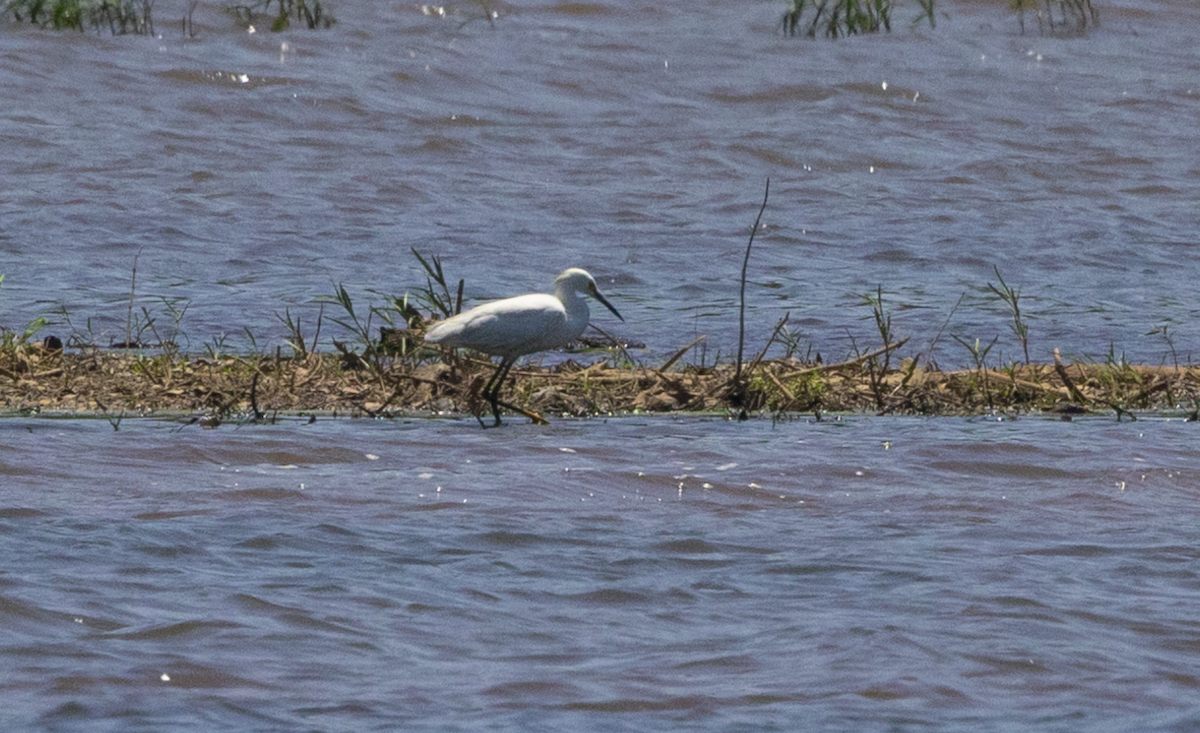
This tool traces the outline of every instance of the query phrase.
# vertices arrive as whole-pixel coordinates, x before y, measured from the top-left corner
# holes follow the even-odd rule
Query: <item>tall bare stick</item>
[[[769,195],[769,177],[766,181],[766,188],[763,201],[751,231],[745,254],[741,275],[739,319],[739,340],[736,371],[734,379],[734,383],[740,383],[742,370],[744,348],[746,287],[748,264],[753,242],[760,225],[761,218],[765,209]]]
[[[125,344],[127,348],[133,348],[132,334],[132,316],[135,298],[136,286],[137,263],[143,248],[139,247],[138,251],[135,255],[133,263],[129,304],[128,307],[126,337]]]

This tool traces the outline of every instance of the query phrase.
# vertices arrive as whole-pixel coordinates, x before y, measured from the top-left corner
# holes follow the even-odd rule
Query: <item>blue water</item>
[[[780,423],[667,418],[572,421],[480,431],[472,421],[342,421],[180,430],[169,422],[126,420],[115,433],[105,421],[7,420],[0,424],[0,552],[6,560],[0,579],[0,678],[9,730],[646,730],[1187,730],[1197,725],[1200,585],[1193,539],[1200,474],[1191,424],[1175,421],[926,419],[849,417],[838,421]]]

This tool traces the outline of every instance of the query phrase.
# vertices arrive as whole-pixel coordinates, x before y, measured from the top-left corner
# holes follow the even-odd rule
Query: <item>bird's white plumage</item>
[[[593,278],[584,270],[573,268],[565,271],[555,280],[555,294],[528,294],[486,303],[433,325],[426,333],[425,342],[467,348],[512,360],[524,355],[561,347],[577,339],[587,327],[591,312],[583,295],[595,297],[620,318],[619,314],[598,292]]]
[[[585,296],[596,298],[621,320],[620,313],[598,292],[593,277],[582,269],[570,268],[556,277],[554,294],[528,294],[486,303],[432,325],[425,334],[425,342],[467,348],[502,358],[500,363],[481,393],[492,407],[496,426],[500,425],[499,394],[505,379],[514,362],[521,356],[564,346],[577,339],[587,327],[590,315]]]
[[[582,318],[577,316],[572,319],[562,301],[550,294],[530,294],[491,302],[474,308],[437,324],[426,333],[426,341],[448,346],[470,348],[487,354],[510,358],[553,348],[577,338],[586,326],[588,316],[586,303]]]

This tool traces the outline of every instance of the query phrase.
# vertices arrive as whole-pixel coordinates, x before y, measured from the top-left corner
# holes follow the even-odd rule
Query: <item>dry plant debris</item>
[[[1107,363],[1037,364],[949,371],[923,369],[909,358],[882,374],[870,365],[878,350],[838,364],[813,364],[794,359],[761,359],[743,370],[744,389],[735,391],[735,365],[650,368],[613,366],[608,360],[586,366],[572,360],[550,368],[525,366],[513,370],[512,403],[551,416],[584,416],[687,411],[745,413],[782,418],[795,414],[852,411],[885,414],[958,415],[1044,411],[1067,414],[1095,411],[1131,416],[1133,411],[1166,410],[1193,412],[1200,401],[1200,368]],[[97,349],[66,352],[32,342],[0,349],[0,409],[10,414],[45,413],[120,416],[204,413],[227,418],[265,419],[282,414],[322,413],[355,416],[385,416],[477,413],[486,408],[478,394],[492,366],[484,360],[452,355],[446,363],[387,358],[354,361],[341,354],[227,356],[212,358],[134,354]]]

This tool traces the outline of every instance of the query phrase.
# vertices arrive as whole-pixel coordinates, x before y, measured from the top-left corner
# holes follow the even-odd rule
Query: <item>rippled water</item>
[[[501,6],[494,28],[467,2],[442,20],[403,3],[344,3],[330,32],[240,33],[214,8],[201,8],[198,39],[179,38],[168,7],[156,8],[162,39],[48,33],[22,27],[0,27],[0,139],[0,265],[7,276],[0,301],[8,325],[66,307],[78,324],[90,316],[100,341],[123,338],[131,268],[140,247],[138,302],[169,322],[162,297],[191,303],[182,327],[196,351],[222,333],[280,344],[286,331],[274,315],[287,307],[315,322],[314,298],[341,281],[363,303],[414,289],[425,282],[409,248],[443,257],[451,277],[466,277],[470,299],[543,289],[567,265],[595,272],[629,321],[622,329],[660,359],[700,334],[710,334],[708,358],[735,347],[737,279],[747,235],[770,176],[771,198],[751,267],[751,338],[761,344],[785,311],[819,351],[839,357],[869,337],[859,299],[880,284],[915,352],[942,326],[969,339],[1003,337],[993,356],[1016,354],[1003,307],[985,291],[995,265],[1023,294],[1034,354],[1105,354],[1111,343],[1140,362],[1169,359],[1169,344],[1151,329],[1166,322],[1184,361],[1200,338],[1194,257],[1200,173],[1193,128],[1200,109],[1200,60],[1190,36],[1200,17],[1194,2],[1098,1],[1102,26],[1083,38],[1024,37],[999,2],[946,2],[937,29],[902,27],[889,36],[814,42],[778,34],[781,3],[525,3]],[[968,362],[967,353],[945,337],[940,356],[948,364]]]
[[[204,431],[153,421],[125,422],[115,434],[104,421],[7,420],[0,423],[0,681],[9,729],[86,730],[478,730],[1193,730],[1200,722],[1200,636],[1196,498],[1200,483],[1193,426],[1179,421],[1014,421],[858,417],[824,423],[680,419],[564,421],[552,427],[479,431],[472,421],[332,422]]]
[[[480,431],[473,421],[302,421],[207,430],[160,421],[0,420],[0,667],[5,730],[931,730],[1180,731],[1200,728],[1200,634],[1195,536],[1200,469],[1193,426],[1177,421],[848,419],[827,423],[620,418]],[[0,323],[13,328],[46,314],[60,336],[88,320],[99,343],[123,339],[133,258],[140,249],[136,303],[165,324],[184,303],[185,348],[245,344],[244,326],[264,349],[283,343],[282,309],[313,323],[332,282],[375,304],[424,283],[410,248],[439,255],[473,300],[543,288],[566,265],[594,272],[651,363],[705,333],[709,358],[735,348],[737,273],[768,175],[771,197],[751,263],[750,348],[758,348],[784,313],[827,358],[869,342],[859,297],[881,285],[912,355],[941,328],[964,339],[1002,337],[992,357],[1016,355],[1004,311],[985,291],[995,265],[1022,293],[1034,357],[1124,352],[1135,361],[1190,360],[1200,334],[1195,297],[1200,59],[1193,38],[1200,10],[1193,2],[1097,1],[1103,26],[1082,38],[1023,37],[995,2],[947,2],[936,27],[830,42],[781,37],[779,3],[525,3],[501,6],[494,27],[455,7],[444,20],[398,3],[341,3],[334,30],[248,34],[206,5],[195,41],[177,37],[165,6],[155,8],[162,39],[116,38],[0,26]],[[950,365],[966,354],[946,336],[936,356]]]

